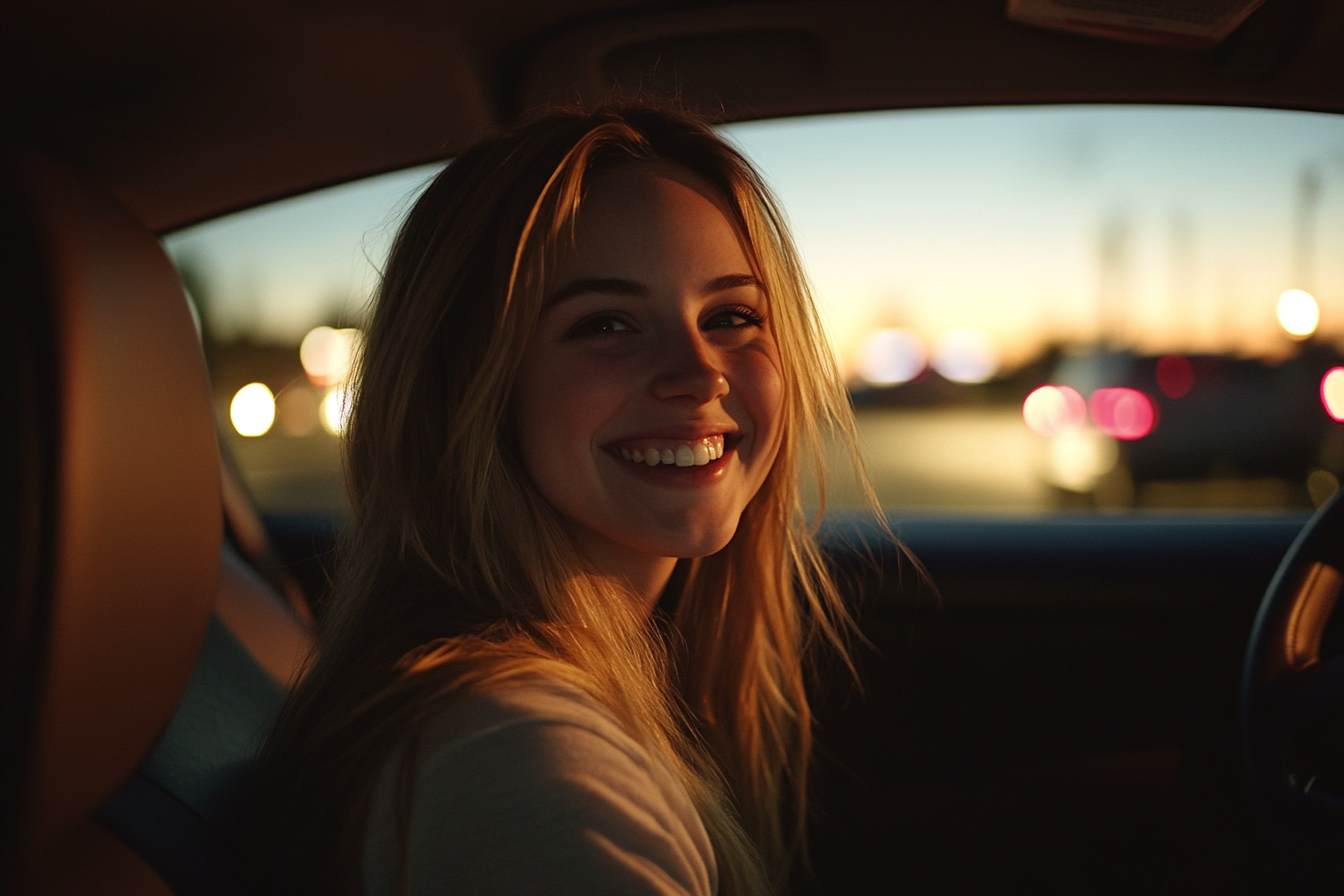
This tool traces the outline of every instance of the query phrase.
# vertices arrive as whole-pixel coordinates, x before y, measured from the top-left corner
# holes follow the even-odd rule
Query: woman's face
[[[779,448],[782,389],[778,351],[768,322],[768,300],[754,276],[741,238],[710,187],[684,169],[661,163],[628,163],[593,177],[577,220],[574,245],[559,261],[539,324],[526,350],[516,387],[514,409],[524,465],[541,493],[564,516],[581,551],[604,573],[623,576],[639,591],[657,593],[676,558],[705,556],[723,548],[733,536],[743,511],[768,474]]]

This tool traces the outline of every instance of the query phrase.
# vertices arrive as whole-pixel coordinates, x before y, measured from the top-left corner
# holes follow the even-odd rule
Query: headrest
[[[56,370],[55,454],[44,463],[54,475],[52,513],[40,553],[47,568],[34,602],[46,620],[45,652],[38,687],[27,801],[21,824],[24,864],[46,861],[132,773],[165,725],[184,691],[206,631],[216,588],[222,530],[218,456],[209,389],[197,335],[181,285],[157,238],[119,204],[50,162],[22,154],[7,160],[44,252],[54,358],[47,366]],[[23,295],[18,301],[43,301],[42,296]]]

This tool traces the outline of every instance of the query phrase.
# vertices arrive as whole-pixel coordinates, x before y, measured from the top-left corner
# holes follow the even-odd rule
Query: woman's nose
[[[689,398],[701,404],[710,402],[727,394],[729,390],[729,385],[712,350],[697,335],[678,340],[678,344],[670,348],[662,360],[661,369],[654,378],[651,385],[653,396],[661,400]]]

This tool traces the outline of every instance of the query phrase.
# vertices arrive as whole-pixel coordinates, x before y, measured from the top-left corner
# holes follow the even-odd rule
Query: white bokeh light
[[[303,367],[310,380],[317,385],[334,385],[344,382],[348,377],[362,338],[361,332],[354,328],[335,329],[327,326],[318,326],[306,334],[300,346],[300,359]]]
[[[329,432],[336,435],[343,433],[348,421],[350,410],[350,396],[348,390],[344,385],[331,388],[321,402],[321,419],[323,427]]]
[[[938,339],[933,358],[933,367],[943,377],[954,382],[972,384],[985,382],[997,373],[999,365],[998,352],[993,341],[986,332],[975,329],[964,328],[948,330]]]
[[[1077,391],[1068,386],[1045,385],[1035,390],[1027,396],[1023,404],[1023,418],[1028,428],[1040,435],[1055,436],[1069,429],[1083,425],[1086,421],[1087,409],[1086,402]]]
[[[925,368],[927,361],[927,353],[919,336],[910,330],[901,328],[889,328],[879,330],[869,337],[864,347],[859,366],[860,375],[869,383],[880,385],[894,385],[904,383],[916,378]]]
[[[1290,336],[1301,339],[1311,336],[1316,330],[1319,323],[1319,307],[1314,297],[1309,293],[1300,289],[1289,289],[1282,293],[1277,302],[1276,312],[1279,324]]]
[[[274,395],[268,387],[261,383],[252,383],[243,387],[235,394],[230,405],[230,419],[236,431],[241,435],[248,437],[260,436],[269,431],[274,421],[276,409]]]
[[[1072,428],[1051,439],[1048,451],[1047,480],[1058,487],[1075,492],[1087,492],[1093,489],[1099,480],[1115,466],[1120,456],[1116,440],[1092,428]]]

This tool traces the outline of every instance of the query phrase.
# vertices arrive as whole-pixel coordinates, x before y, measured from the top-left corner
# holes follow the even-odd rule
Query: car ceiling
[[[597,100],[616,92],[679,93],[684,103],[722,120],[879,108],[1069,102],[1206,103],[1344,112],[1344,3],[1337,0],[1269,0],[1221,46],[1211,51],[1170,50],[1104,41],[1009,23],[1002,0],[900,0],[893,2],[658,3],[645,0],[486,0],[482,2],[11,2],[3,10],[0,93],[10,138],[84,169],[159,232],[268,200],[453,154],[547,100]]]

